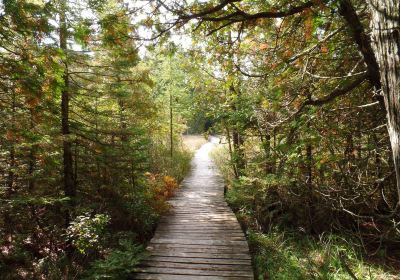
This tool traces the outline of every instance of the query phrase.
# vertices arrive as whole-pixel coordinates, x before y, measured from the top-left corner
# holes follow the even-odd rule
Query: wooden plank
[[[253,274],[248,246],[243,232],[235,216],[224,200],[224,187],[223,178],[216,172],[215,167],[207,154],[213,144],[205,144],[195,156],[191,172],[184,180],[174,198],[169,201],[172,207],[168,214],[161,219],[155,234],[148,246],[148,256],[138,269],[133,279],[162,280],[218,280],[222,279],[239,280],[253,280]]]
[[[204,264],[222,264],[241,265],[248,265],[252,263],[248,260],[232,259],[218,259],[196,258],[174,257],[162,256],[151,256],[146,260],[153,261],[165,261],[179,263],[186,263],[193,264],[191,263]]]
[[[235,254],[240,255],[242,254],[247,255],[250,253],[244,249],[242,250],[223,249],[211,248],[210,249],[204,248],[182,248],[176,247],[174,248],[170,247],[167,247],[163,248],[155,248],[155,250],[147,250],[147,252],[150,256],[153,252],[157,252],[158,254],[162,254],[166,252],[175,253],[191,253],[204,254],[208,253],[213,254],[224,254],[226,255],[231,254]]]
[[[243,240],[241,241],[218,240],[195,240],[181,239],[161,238],[154,238],[151,242],[151,244],[167,243],[180,244],[189,244],[208,245],[212,246],[217,245],[225,245],[238,246],[242,246],[246,247],[247,246],[247,242]]]
[[[183,275],[161,274],[137,273],[139,274],[136,274],[134,279],[145,280],[251,280],[254,278],[252,277],[234,277],[214,276],[203,276],[195,275],[197,276],[189,275]]]
[[[211,252],[215,251],[218,252],[227,252],[248,253],[249,251],[247,247],[240,247],[224,246],[212,247],[205,245],[189,244],[152,244],[147,247],[147,250],[151,251],[154,250],[162,250],[167,248],[172,250],[177,249],[181,250],[182,252],[192,250],[207,250]]]
[[[200,233],[188,233],[188,234],[176,232],[168,232],[168,236],[173,238],[176,239],[187,239],[206,240],[210,240],[210,239],[214,240],[222,237],[221,236],[221,235],[217,233],[213,234],[207,233],[202,234]],[[244,241],[244,240],[243,236],[232,234],[226,234],[224,238],[225,240],[238,241]],[[161,238],[163,237],[165,232],[161,232],[163,233],[156,233],[153,238]]]
[[[151,256],[159,256],[166,257],[164,256],[172,257],[176,257],[197,258],[218,259],[230,259],[247,260],[251,260],[250,256],[248,254],[240,253],[222,253],[194,252],[183,252],[170,250],[166,250],[162,251],[160,250],[156,250],[150,253]]]
[[[233,264],[209,264],[187,263],[179,263],[171,262],[151,261],[153,262],[147,261],[145,261],[140,265],[146,267],[146,266],[155,267],[181,268],[194,269],[213,270],[218,271],[220,270],[225,271],[244,271],[253,272],[252,267],[249,263],[249,265],[243,265],[245,264],[240,265],[236,264],[232,265]]]
[[[236,276],[246,277],[250,277],[254,274],[248,271],[230,271],[218,270],[220,271],[213,270],[191,269],[182,268],[154,267],[140,267],[142,268],[138,268],[138,272],[145,273],[157,273],[172,274],[176,274],[200,276],[231,276],[238,277]]]

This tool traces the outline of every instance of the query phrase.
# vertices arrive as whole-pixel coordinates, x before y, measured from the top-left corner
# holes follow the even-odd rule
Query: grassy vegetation
[[[201,135],[183,135],[182,137],[183,149],[192,153],[193,153],[198,149],[204,144],[208,142],[207,141],[205,137]]]
[[[317,237],[309,236],[299,233],[275,229],[268,233],[262,233],[250,230],[248,236],[250,245],[253,252],[253,258],[254,264],[260,279],[292,280],[303,279],[344,279],[352,280],[357,279],[384,280],[391,280],[400,279],[396,272],[387,270],[384,266],[373,264],[366,262],[356,241],[350,238],[329,233],[323,234]]]
[[[228,185],[227,200],[235,212],[242,226],[246,229],[254,266],[258,280],[272,279],[276,280],[337,279],[353,280],[357,279],[396,280],[400,279],[399,273],[393,268],[381,263],[375,263],[367,257],[360,242],[353,235],[336,232],[324,232],[320,234],[314,234],[306,233],[302,227],[293,227],[288,217],[293,216],[293,213],[284,212],[268,213],[279,217],[273,226],[266,230],[260,226],[260,220],[269,218],[259,216],[259,209],[254,209],[254,199],[262,193],[267,193],[266,189],[249,188],[245,183],[246,179],[234,180],[231,170],[228,151],[226,146],[220,145],[213,151],[212,156],[225,178]],[[266,178],[270,185],[275,187],[280,184],[273,178]]]

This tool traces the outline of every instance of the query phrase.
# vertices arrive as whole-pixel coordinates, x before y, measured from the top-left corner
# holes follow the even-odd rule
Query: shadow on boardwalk
[[[139,272],[132,279],[189,280],[196,279],[201,280],[205,279],[210,280],[226,279],[235,280],[248,280],[253,279],[253,272],[247,242],[235,216],[225,201],[223,192],[224,186],[223,179],[218,173],[215,166],[208,155],[214,145],[210,142],[205,144],[197,151],[193,160],[191,173],[183,180],[181,189],[171,201],[173,208],[170,214],[162,218],[154,236],[148,247],[150,255],[139,268]],[[213,138],[211,142],[217,142]]]

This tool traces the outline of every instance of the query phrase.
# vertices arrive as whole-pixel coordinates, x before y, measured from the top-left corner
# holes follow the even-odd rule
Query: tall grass
[[[183,135],[182,138],[182,149],[190,152],[193,153],[198,149],[204,144],[208,142],[207,141],[206,138],[202,135]]]

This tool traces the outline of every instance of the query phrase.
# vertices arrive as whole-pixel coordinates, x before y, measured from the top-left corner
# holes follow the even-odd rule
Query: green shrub
[[[120,240],[119,248],[112,251],[102,260],[98,260],[93,263],[90,268],[85,274],[84,280],[98,280],[102,279],[119,280],[129,279],[133,272],[135,272],[135,267],[137,266],[144,256],[144,251],[143,247],[133,243],[132,241],[125,239]]]
[[[104,232],[106,227],[110,220],[110,216],[103,214],[97,214],[92,217],[89,212],[82,215],[78,216],[71,223],[67,230],[67,238],[71,240],[76,249],[82,254],[84,254],[90,249],[96,248],[99,245],[101,237]]]

